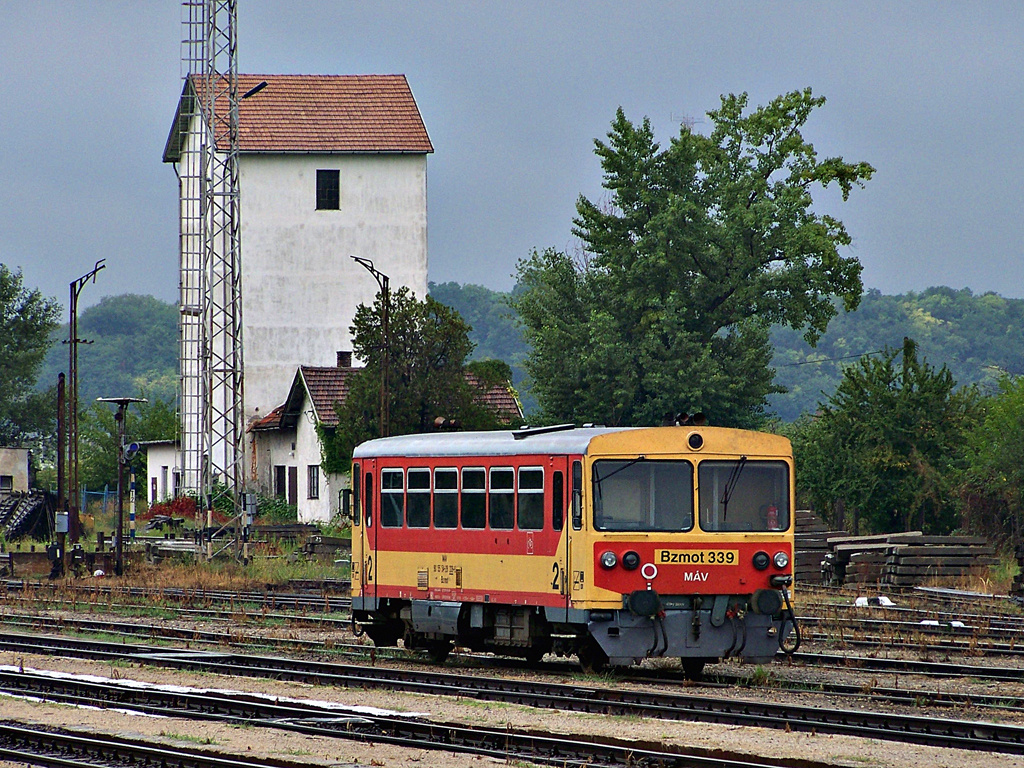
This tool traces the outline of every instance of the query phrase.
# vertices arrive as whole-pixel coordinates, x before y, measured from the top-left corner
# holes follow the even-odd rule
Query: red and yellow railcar
[[[794,626],[786,590],[792,583],[793,537],[793,459],[789,441],[776,435],[722,428],[677,426],[652,428],[546,428],[511,431],[414,435],[373,440],[358,446],[353,457],[353,620],[378,645],[404,644],[443,658],[454,645],[537,659],[546,653],[577,654],[585,666],[634,664],[647,657],[680,657],[686,670],[697,674],[707,661],[736,656],[757,662],[770,661]]]

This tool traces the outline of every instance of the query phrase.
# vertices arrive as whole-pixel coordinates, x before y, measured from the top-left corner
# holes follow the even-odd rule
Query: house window
[[[286,495],[287,490],[286,481],[286,467],[282,465],[276,465],[274,468],[274,495],[283,499]]]
[[[4,492],[8,493],[13,491],[13,475],[0,475],[0,492]]]
[[[340,170],[317,170],[316,195],[316,210],[338,210],[340,206]]]
[[[307,470],[307,483],[308,499],[319,499],[319,465],[308,465]]]

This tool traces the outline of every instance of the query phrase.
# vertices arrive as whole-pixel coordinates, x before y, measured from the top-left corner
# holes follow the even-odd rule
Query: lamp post
[[[389,433],[389,306],[390,302],[389,293],[389,277],[375,268],[372,260],[352,255],[351,258],[370,272],[377,282],[380,288],[382,297],[382,350],[381,383],[380,426],[380,437],[387,437]]]
[[[78,343],[92,344],[92,342],[78,337],[78,299],[82,290],[89,281],[95,282],[97,274],[105,267],[105,259],[99,259],[91,271],[70,283],[70,301],[69,338],[64,342],[69,344],[69,365],[66,398],[67,414],[65,428],[67,443],[67,464],[66,469],[68,490],[65,500],[68,504],[70,537],[72,542],[77,541],[81,529],[78,514],[79,490],[78,437]],[[64,451],[63,443],[58,449]]]
[[[118,472],[117,493],[118,497],[115,563],[115,574],[119,576],[123,575],[123,564],[124,500],[123,496],[124,482],[124,469],[125,465],[138,449],[135,443],[129,456],[129,448],[125,442],[125,419],[127,407],[131,403],[148,402],[142,398],[122,397],[124,398],[97,398],[98,402],[116,403],[118,407],[115,418],[118,424]]]

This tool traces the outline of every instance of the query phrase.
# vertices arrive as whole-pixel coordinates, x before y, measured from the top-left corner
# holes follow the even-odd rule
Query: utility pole
[[[381,378],[380,431],[380,437],[389,437],[389,307],[390,303],[389,290],[389,277],[375,268],[372,260],[352,255],[351,258],[370,272],[379,285],[382,299],[382,353]]]
[[[124,540],[124,472],[125,466],[138,450],[137,443],[126,444],[126,435],[125,420],[128,404],[147,402],[144,398],[124,397],[120,398],[97,398],[98,402],[116,403],[118,407],[115,417],[118,427],[118,448],[117,517],[115,575],[122,576],[124,571],[123,558]]]

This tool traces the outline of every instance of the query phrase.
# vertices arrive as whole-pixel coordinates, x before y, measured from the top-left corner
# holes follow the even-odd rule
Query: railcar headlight
[[[632,571],[639,567],[641,559],[638,553],[634,551],[627,551],[622,558],[622,567],[627,570]]]
[[[771,561],[767,552],[759,551],[753,556],[752,560],[753,566],[760,571],[767,569]]]
[[[773,558],[773,562],[776,568],[781,570],[786,568],[789,564],[790,560],[788,553],[784,551],[778,551]]]
[[[605,551],[600,557],[600,563],[602,567],[609,570],[615,567],[618,561],[617,555],[611,551]]]

